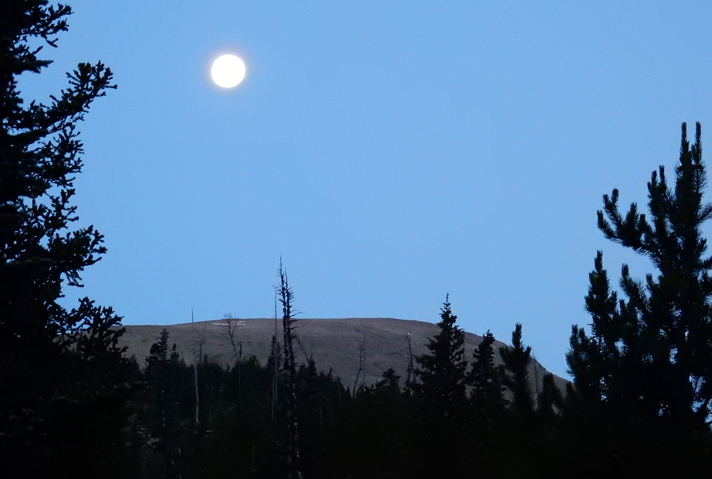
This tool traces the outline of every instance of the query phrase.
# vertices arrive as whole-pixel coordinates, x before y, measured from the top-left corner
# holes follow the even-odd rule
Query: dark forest
[[[267,363],[236,353],[231,366],[214,363],[201,354],[195,365],[186,365],[166,331],[156,338],[146,358],[129,358],[117,343],[123,331],[118,314],[86,297],[71,308],[64,306],[63,288],[82,285],[82,272],[106,254],[102,235],[91,226],[75,229],[74,179],[82,170],[82,145],[77,128],[93,102],[115,88],[111,70],[103,64],[81,64],[67,75],[68,84],[46,105],[21,97],[16,80],[23,72],[39,72],[50,63],[38,45],[54,47],[72,9],[40,0],[10,0],[0,3],[0,423],[0,477],[211,478],[389,478],[486,477],[499,478],[705,476],[712,475],[712,277],[712,262],[701,227],[712,215],[712,206],[703,199],[707,184],[699,122],[690,143],[686,124],[682,124],[680,155],[670,176],[662,165],[650,175],[645,213],[635,203],[622,209],[617,189],[605,195],[596,222],[605,238],[650,259],[656,272],[639,280],[623,265],[615,287],[599,251],[595,256],[584,303],[592,323],[573,327],[566,359],[573,382],[561,391],[547,375],[539,392],[533,391],[527,369],[533,356],[521,324],[514,322],[510,345],[495,351],[493,335],[487,331],[471,358],[464,354],[464,333],[446,295],[436,333],[429,341],[426,354],[413,357],[405,378],[388,369],[375,385],[346,384],[311,360],[300,362],[294,357],[299,325],[295,313],[295,295],[281,261],[277,273],[281,328],[274,336]],[[497,352],[504,364],[494,365]]]

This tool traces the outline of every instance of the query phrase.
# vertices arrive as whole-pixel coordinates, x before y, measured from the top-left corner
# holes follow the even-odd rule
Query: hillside
[[[359,368],[359,353],[363,345],[365,375],[359,376],[359,383],[371,384],[380,379],[383,371],[391,367],[402,377],[402,384],[406,379],[408,360],[408,335],[410,335],[413,356],[425,354],[427,340],[438,332],[436,324],[419,321],[384,318],[348,318],[344,319],[300,319],[297,323],[297,335],[299,340],[296,349],[298,363],[305,363],[309,356],[313,356],[318,369],[328,373],[331,368],[346,386],[353,387]],[[210,321],[162,326],[156,325],[128,325],[119,345],[128,347],[128,356],[134,355],[142,366],[151,346],[158,338],[163,328],[167,329],[170,343],[188,364],[194,363],[194,347],[202,343],[202,354],[221,364],[228,364],[234,361],[234,355],[227,334],[227,323],[223,320]],[[275,328],[275,319],[236,319],[236,339],[241,342],[243,359],[254,354],[263,365],[268,357]],[[473,350],[482,339],[478,334],[466,333],[466,359],[471,360]],[[538,362],[534,361],[529,375],[540,384],[542,376],[547,372]],[[557,377],[557,383],[562,389],[567,380]],[[281,342],[281,320],[278,325],[278,336]],[[503,346],[503,342],[496,342],[496,348]],[[496,363],[502,363],[497,354]]]

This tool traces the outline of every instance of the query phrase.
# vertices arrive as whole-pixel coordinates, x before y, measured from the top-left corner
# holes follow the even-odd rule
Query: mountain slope
[[[298,363],[306,363],[309,356],[313,357],[319,370],[327,372],[331,369],[341,379],[345,386],[353,387],[355,383],[369,385],[380,379],[383,371],[392,368],[401,376],[401,385],[405,382],[409,358],[408,347],[408,336],[414,357],[426,353],[428,339],[438,333],[438,327],[434,323],[388,318],[344,318],[338,319],[298,319],[296,332],[299,342],[295,347]],[[203,356],[222,364],[229,364],[236,360],[227,334],[227,324],[225,320],[210,321],[162,326],[127,326],[119,345],[128,347],[128,356],[135,355],[139,363],[143,367],[151,345],[156,342],[162,330],[167,328],[170,343],[188,364],[192,364],[201,349]],[[236,319],[235,340],[241,343],[243,359],[253,355],[263,364],[267,361],[271,348],[271,341],[275,331],[275,319]],[[539,363],[533,360],[529,370],[533,388],[537,390],[546,371]],[[473,350],[483,340],[480,336],[470,333],[465,333],[466,360],[471,361]],[[357,377],[361,349],[364,357],[364,372]],[[277,335],[280,344],[282,339],[281,320],[278,320]],[[557,385],[563,388],[567,381],[556,376]],[[495,350],[505,344],[499,341],[495,343]],[[498,354],[495,359],[497,364],[502,364]]]

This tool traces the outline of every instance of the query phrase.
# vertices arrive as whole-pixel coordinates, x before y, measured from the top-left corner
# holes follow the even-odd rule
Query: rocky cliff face
[[[409,337],[413,356],[421,355],[427,352],[426,345],[429,338],[437,334],[438,328],[434,323],[388,318],[347,318],[343,319],[299,319],[296,332],[299,340],[296,349],[298,363],[306,363],[309,357],[313,357],[319,370],[326,372],[330,370],[341,379],[345,386],[352,387],[356,383],[370,385],[380,379],[383,371],[392,368],[401,376],[401,385],[405,382],[409,358],[408,345]],[[176,350],[188,364],[192,364],[200,353],[213,361],[223,364],[231,364],[236,360],[227,332],[227,320],[216,320],[163,326],[153,325],[127,327],[119,345],[128,347],[128,356],[134,355],[142,368],[151,345],[156,342],[163,328],[168,329],[170,345],[176,344]],[[243,359],[253,355],[264,365],[270,353],[272,337],[275,332],[275,319],[234,319],[235,339],[242,351]],[[533,390],[537,390],[546,371],[538,362],[533,361],[530,367]],[[473,351],[482,339],[479,335],[466,333],[466,359],[471,361]],[[277,338],[282,342],[281,320],[277,320]],[[563,389],[567,381],[557,377],[557,385]],[[363,372],[359,374],[359,359],[362,355]],[[495,350],[505,344],[500,342],[495,342]],[[502,361],[497,354],[495,360],[498,365]]]

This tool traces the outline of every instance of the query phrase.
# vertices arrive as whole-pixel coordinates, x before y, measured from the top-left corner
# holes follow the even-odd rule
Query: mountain
[[[353,387],[356,383],[370,385],[380,379],[383,371],[392,368],[401,376],[401,384],[405,383],[409,358],[409,337],[413,356],[426,354],[428,338],[433,337],[439,330],[435,324],[427,322],[389,318],[342,318],[338,319],[300,319],[296,322],[298,342],[294,347],[298,363],[306,363],[309,357],[313,357],[319,370],[326,372],[330,370],[339,377],[345,386]],[[128,347],[128,356],[134,355],[143,368],[151,345],[158,340],[161,331],[165,328],[169,334],[169,343],[189,365],[201,354],[213,361],[223,364],[231,364],[236,360],[227,332],[227,320],[209,321],[168,325],[127,325],[125,334],[121,338],[119,345]],[[232,319],[235,329],[235,339],[241,349],[243,359],[253,355],[264,365],[270,353],[272,337],[275,333],[275,319]],[[533,358],[530,370],[533,390],[538,392],[543,376],[548,372]],[[466,332],[465,344],[467,361],[471,361],[474,348],[482,341],[481,336]],[[556,384],[563,389],[568,381],[559,377],[555,377]],[[281,318],[277,325],[277,338],[282,343]],[[359,374],[359,359],[362,350],[363,356],[363,373]],[[496,341],[495,350],[506,344]],[[501,360],[497,352],[495,362],[501,365]]]

